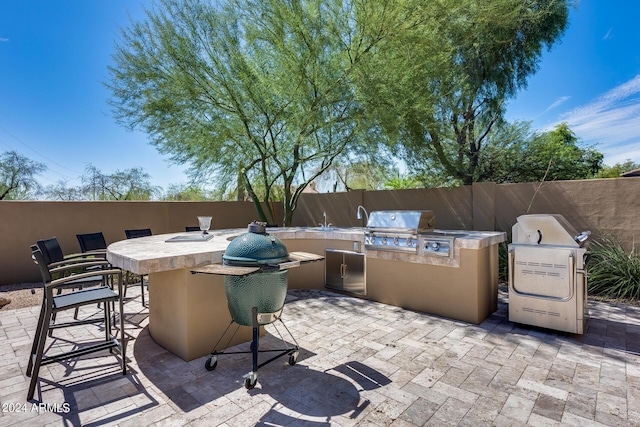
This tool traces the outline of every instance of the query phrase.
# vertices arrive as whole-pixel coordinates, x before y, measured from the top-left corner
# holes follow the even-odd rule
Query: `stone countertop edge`
[[[107,259],[115,266],[137,274],[146,274],[192,267],[221,262],[222,256],[230,241],[237,236],[246,232],[244,227],[235,229],[213,230],[209,231],[214,236],[211,240],[203,242],[166,242],[168,238],[188,234],[184,232],[158,235],[120,241],[110,244],[107,249]],[[367,257],[409,262],[418,262],[455,267],[459,265],[457,261],[459,249],[479,249],[506,241],[506,232],[482,231],[438,230],[448,232],[463,232],[468,234],[463,237],[456,237],[453,245],[457,255],[452,259],[417,255],[408,253],[385,251],[364,251]],[[306,239],[341,240],[363,242],[365,227],[333,227],[329,230],[323,230],[318,227],[267,228],[267,232],[283,240]]]

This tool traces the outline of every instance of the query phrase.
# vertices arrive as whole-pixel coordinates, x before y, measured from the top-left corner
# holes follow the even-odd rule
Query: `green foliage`
[[[508,243],[509,239],[505,242],[501,242],[498,246],[498,276],[499,282],[504,283],[508,283],[509,278],[508,275],[509,271],[508,258]]]
[[[200,201],[211,200],[210,196],[208,196],[206,191],[202,188],[195,185],[189,185],[171,184],[164,197],[164,200],[175,201]]]
[[[159,196],[162,188],[150,184],[150,175],[141,168],[134,168],[122,170],[117,170],[110,174],[104,173],[92,165],[88,165],[80,179],[82,183],[78,186],[69,186],[67,181],[59,181],[55,184],[47,186],[44,191],[46,198],[50,200],[72,201],[89,200],[150,200]]]
[[[581,148],[575,135],[569,128],[566,123],[561,123],[552,131],[544,133],[533,139],[529,144],[529,155],[521,166],[522,171],[529,170],[529,175],[522,173],[521,180],[536,181],[542,180],[546,172],[546,180],[567,180],[593,178],[602,166],[603,155],[591,147]]]
[[[54,184],[49,185],[45,188],[44,193],[47,199],[51,200],[62,201],[76,201],[85,200],[85,195],[83,191],[82,187],[77,187],[69,186],[67,181],[61,180]]]
[[[85,200],[149,200],[155,195],[159,193],[160,189],[150,184],[150,175],[141,168],[134,168],[123,170],[117,170],[111,174],[105,174],[92,165],[88,165],[84,174],[81,179],[83,184],[80,189]]]
[[[402,189],[406,189],[421,188],[422,184],[419,179],[415,176],[410,174],[402,174],[397,170],[395,176],[388,178],[384,185],[384,189],[397,190]]]
[[[262,220],[273,220],[268,201],[283,200],[286,224],[290,223],[300,193],[342,157],[351,168],[354,158],[381,153],[379,147],[385,140],[395,153],[401,153],[422,186],[450,186],[488,179],[496,162],[484,168],[486,142],[493,128],[501,122],[505,101],[526,85],[527,78],[536,71],[543,47],[550,47],[565,30],[570,0],[458,0],[389,2],[380,0],[366,2],[334,0],[227,0],[211,4],[205,0],[160,0],[147,13],[146,21],[134,23],[121,33],[110,72],[111,103],[116,119],[128,128],[145,130],[158,149],[176,162],[190,164],[192,177],[214,179],[225,195],[232,188],[238,199],[252,198]],[[375,169],[363,173],[355,167],[338,176],[346,187],[379,187],[381,178]],[[391,181],[391,186],[415,186],[416,182]]]
[[[515,95],[519,89],[526,86],[527,78],[537,70],[543,48],[551,46],[563,33],[567,23],[569,1],[527,0],[502,0],[486,1],[474,0],[426,2],[419,0],[394,3],[398,8],[395,15],[402,24],[389,24],[397,30],[377,46],[376,55],[368,57],[367,66],[359,75],[359,88],[368,109],[382,125],[405,149],[407,163],[415,170],[427,176],[432,166],[437,173],[466,184],[479,180],[481,157],[486,139],[495,124],[501,121],[506,100]]]
[[[604,165],[601,170],[597,173],[596,178],[618,178],[624,173],[633,170],[640,169],[640,163],[636,163],[628,159],[622,163],[616,163],[615,165],[611,166]]]
[[[161,0],[156,7],[147,11],[147,22],[132,23],[129,29],[123,30],[114,55],[114,66],[110,68],[111,105],[118,121],[131,128],[139,128],[147,132],[158,149],[180,163],[190,163],[193,177],[212,176],[220,183],[236,182],[239,195],[246,190],[263,219],[273,222],[273,213],[261,209],[281,193],[285,211],[285,224],[290,223],[298,197],[307,184],[323,173],[344,150],[364,140],[361,136],[362,109],[356,97],[351,80],[353,68],[376,41],[367,35],[379,32],[378,28],[368,29],[377,22],[369,10],[367,20],[353,19],[364,3],[335,0],[306,0],[293,2],[284,0],[229,0],[215,4],[202,0]]]
[[[566,123],[561,123],[552,131],[539,133],[531,130],[530,122],[516,122],[509,124],[505,124],[495,127],[491,135],[487,138],[485,148],[480,158],[478,181],[492,181],[500,183],[529,182],[559,180],[570,180],[594,178],[602,165],[603,155],[591,147],[583,147]]]
[[[40,188],[39,183],[34,179],[36,175],[46,170],[46,165],[29,159],[16,151],[8,151],[0,154],[0,200],[25,200],[33,198]]]
[[[589,294],[624,301],[640,301],[640,258],[634,246],[630,251],[625,250],[620,243],[611,238],[605,238],[600,242],[595,242],[590,246],[591,258],[588,264],[588,290]]]
[[[390,173],[389,166],[385,163],[381,163],[374,160],[365,160],[355,161],[341,160],[334,163],[330,169],[316,180],[322,185],[322,182],[333,183],[333,191],[348,191],[360,189],[371,190],[381,190]]]

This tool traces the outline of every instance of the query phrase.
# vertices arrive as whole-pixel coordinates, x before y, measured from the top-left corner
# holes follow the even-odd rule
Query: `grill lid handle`
[[[261,234],[265,234],[266,232],[266,223],[253,220],[248,226],[248,231],[252,233]]]
[[[582,245],[590,236],[591,232],[587,230],[588,231],[584,231],[580,234],[574,237],[574,239],[578,244]]]

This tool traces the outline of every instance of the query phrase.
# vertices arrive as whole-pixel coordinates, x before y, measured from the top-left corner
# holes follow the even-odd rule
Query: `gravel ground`
[[[22,284],[0,285],[0,306],[6,298],[11,302],[0,307],[0,310],[7,310],[20,308],[39,305],[42,301],[42,283],[24,283]]]

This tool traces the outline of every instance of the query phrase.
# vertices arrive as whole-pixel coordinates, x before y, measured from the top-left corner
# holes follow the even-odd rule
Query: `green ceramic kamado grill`
[[[200,267],[192,270],[193,273],[224,274],[225,293],[232,321],[218,341],[205,363],[206,370],[214,370],[217,365],[218,355],[225,354],[252,353],[252,371],[245,375],[244,386],[248,389],[254,388],[257,382],[257,372],[259,368],[282,356],[288,355],[290,366],[296,363],[299,351],[298,345],[281,318],[288,286],[288,270],[304,263],[322,260],[323,256],[300,252],[289,253],[283,242],[277,237],[266,232],[265,223],[255,221],[248,225],[248,230],[231,241],[223,255],[223,263]],[[286,348],[271,350],[259,350],[259,328],[277,321],[283,326],[295,344],[291,346],[283,339]],[[233,323],[238,325],[233,333],[241,326],[253,327],[253,333],[250,351],[218,351],[218,347]],[[275,356],[264,362],[258,364],[258,354],[263,352],[277,352]]]

